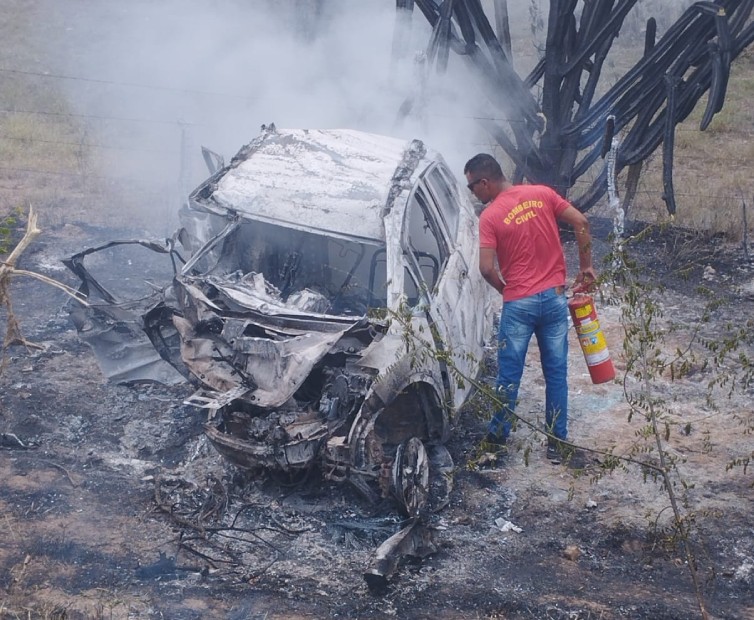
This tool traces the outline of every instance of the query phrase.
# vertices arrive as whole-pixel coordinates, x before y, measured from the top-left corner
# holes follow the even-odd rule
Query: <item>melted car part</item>
[[[437,551],[432,538],[432,532],[418,519],[412,519],[410,523],[382,543],[371,558],[369,566],[363,576],[371,592],[377,594],[384,592],[390,578],[397,570],[400,560],[407,556],[423,558]]]
[[[133,240],[129,241],[114,241],[84,250],[65,260],[64,264],[81,279],[79,291],[90,299],[88,308],[75,305],[70,307],[70,316],[80,335],[94,350],[103,373],[112,381],[126,383],[154,381],[166,384],[176,384],[184,381],[187,374],[168,364],[144,330],[142,317],[170,296],[169,290],[159,285],[148,285],[145,292],[143,281],[137,294],[132,283],[130,288],[125,286],[123,274],[136,255],[129,252],[141,248],[169,257],[171,262],[155,273],[172,276],[182,259],[175,250],[173,239],[165,242]],[[100,266],[123,290],[112,293],[101,279],[93,275],[87,260],[105,264],[108,260],[116,263],[114,268],[106,269]],[[147,260],[150,267],[154,267],[155,260]],[[110,272],[120,274],[116,279]],[[127,299],[127,293],[136,298]]]
[[[412,437],[398,446],[395,457],[392,470],[392,489],[393,493],[408,516],[413,517],[418,516],[426,506],[429,492],[429,457],[422,441],[416,437]]]

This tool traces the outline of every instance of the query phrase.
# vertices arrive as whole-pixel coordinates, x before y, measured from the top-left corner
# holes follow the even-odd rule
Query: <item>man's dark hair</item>
[[[464,174],[471,173],[480,178],[486,178],[492,180],[505,180],[505,176],[497,160],[491,155],[484,153],[480,153],[471,158],[465,165],[464,170]]]

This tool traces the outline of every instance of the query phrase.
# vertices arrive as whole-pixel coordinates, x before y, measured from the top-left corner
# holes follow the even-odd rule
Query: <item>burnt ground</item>
[[[422,561],[406,561],[383,594],[370,594],[361,576],[375,547],[397,529],[400,518],[392,505],[367,506],[349,487],[328,482],[315,471],[299,481],[266,475],[244,476],[224,464],[202,435],[203,414],[181,404],[192,388],[151,385],[122,386],[105,383],[92,354],[69,323],[65,295],[35,280],[17,277],[12,286],[14,308],[26,337],[44,349],[9,348],[0,384],[0,502],[0,618],[414,618],[683,619],[699,616],[681,545],[673,535],[667,495],[636,466],[606,474],[595,461],[582,473],[547,462],[540,439],[521,427],[502,466],[490,470],[474,466],[488,404],[476,398],[458,419],[449,446],[457,467],[451,504],[430,519],[437,551]],[[717,410],[705,401],[711,373],[698,359],[684,378],[661,377],[652,382],[653,394],[662,398],[668,410],[668,451],[680,459],[679,472],[689,489],[686,497],[692,544],[709,607],[716,618],[754,618],[754,551],[752,471],[726,464],[752,455],[751,387],[736,386],[730,399],[716,393]],[[694,235],[658,232],[633,247],[643,277],[668,287],[656,296],[666,313],[657,326],[678,323],[661,344],[670,354],[686,342],[706,301],[696,284],[708,284],[723,303],[704,332],[708,336],[750,318],[753,302],[745,290],[754,276],[736,248]],[[630,415],[621,384],[592,385],[574,337],[571,344],[571,439],[585,447],[613,448],[616,454],[629,454],[643,423]],[[126,232],[72,224],[44,231],[19,265],[72,283],[59,260],[95,242],[128,236]],[[620,377],[625,371],[619,308],[608,293],[598,308]],[[544,394],[535,356],[524,375],[519,414],[538,423]],[[506,521],[522,529],[503,532]]]

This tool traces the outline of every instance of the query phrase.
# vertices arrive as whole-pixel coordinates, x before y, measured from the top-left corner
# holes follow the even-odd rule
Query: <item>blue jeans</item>
[[[562,287],[548,289],[528,297],[504,303],[499,328],[497,393],[504,405],[493,417],[488,426],[488,431],[498,437],[508,437],[514,419],[511,415],[515,409],[527,351],[532,334],[536,335],[540,353],[540,359],[546,386],[545,420],[548,432],[563,440],[567,439],[567,413],[568,397],[567,374],[568,331],[569,327],[567,303]]]

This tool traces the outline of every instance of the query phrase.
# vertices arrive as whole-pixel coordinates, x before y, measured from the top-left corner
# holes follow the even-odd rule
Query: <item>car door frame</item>
[[[456,325],[459,305],[464,309],[473,288],[469,282],[469,266],[457,241],[457,235],[451,235],[447,223],[425,178],[427,174],[442,165],[434,162],[425,171],[412,189],[408,199],[402,240],[404,248],[404,259],[409,272],[419,287],[427,290],[423,305],[443,372],[448,400],[455,412],[465,400],[471,388],[469,379],[475,378],[479,360],[473,358],[468,353],[479,354],[478,350],[468,351],[465,342],[469,325]],[[439,257],[441,264],[437,282],[427,283],[414,253],[410,238],[411,233],[409,222],[411,206],[425,204],[425,216],[440,247],[440,252],[445,251],[446,257]],[[469,225],[463,209],[459,203],[458,212],[458,229]],[[471,325],[472,333],[476,333],[476,325]]]

